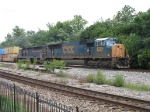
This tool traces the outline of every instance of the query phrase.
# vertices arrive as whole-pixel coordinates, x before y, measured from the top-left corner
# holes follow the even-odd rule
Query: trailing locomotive
[[[24,60],[30,59],[31,63],[35,57],[36,59],[37,57],[38,62],[42,63],[43,61],[48,60],[50,61],[54,59],[63,60],[63,59],[72,60],[76,59],[80,60],[84,60],[84,65],[91,65],[100,67],[121,68],[129,68],[129,56],[125,53],[125,49],[123,44],[119,44],[117,39],[115,38],[103,38],[99,39],[95,39],[83,40],[72,42],[67,42],[52,44],[47,45],[30,47],[22,48],[20,51],[18,57],[17,55],[17,60],[21,59]]]

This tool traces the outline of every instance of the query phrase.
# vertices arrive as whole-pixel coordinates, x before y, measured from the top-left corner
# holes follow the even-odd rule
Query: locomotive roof
[[[106,38],[99,38],[95,40],[102,40],[113,39],[117,39],[115,38],[108,37]]]

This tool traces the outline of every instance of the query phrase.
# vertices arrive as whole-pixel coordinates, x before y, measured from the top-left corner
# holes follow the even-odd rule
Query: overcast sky
[[[38,31],[39,28],[45,30],[47,29],[46,25],[48,22],[51,23],[57,23],[57,21],[61,21],[62,22],[68,20],[72,20],[74,15],[81,15],[84,19],[88,21],[89,25],[100,19],[102,17],[104,20],[108,18],[112,18],[116,13],[124,7],[124,5],[129,5],[134,8],[135,8],[137,12],[141,11],[143,12],[147,11],[150,7],[150,0],[0,0],[0,42],[2,42],[7,34],[8,33],[12,33],[12,29],[17,25],[21,28],[23,28],[27,31],[33,30],[34,31]]]

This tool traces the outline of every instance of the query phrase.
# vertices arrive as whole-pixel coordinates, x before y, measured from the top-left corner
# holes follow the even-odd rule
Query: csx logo
[[[73,48],[74,50],[74,46],[64,46],[63,49],[63,53],[66,54],[73,54],[74,52]]]
[[[102,52],[104,48],[105,47],[97,47],[97,51]]]

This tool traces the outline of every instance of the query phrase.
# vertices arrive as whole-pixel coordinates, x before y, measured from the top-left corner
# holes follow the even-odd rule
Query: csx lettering
[[[64,46],[63,49],[63,53],[66,54],[73,54],[74,52],[73,48],[74,50],[74,46]]]
[[[102,47],[97,47],[97,51],[102,52],[104,48]]]

